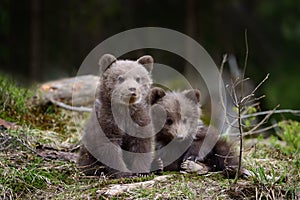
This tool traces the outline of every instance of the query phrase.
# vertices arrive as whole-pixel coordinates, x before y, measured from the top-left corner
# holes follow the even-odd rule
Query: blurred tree
[[[41,26],[40,22],[41,18],[41,1],[39,0],[31,0],[30,3],[31,3],[30,18],[30,42],[31,46],[30,57],[30,79],[33,80],[40,80],[41,68],[41,52]]]
[[[187,34],[199,42],[210,54],[218,65],[221,61],[223,53],[234,54],[240,67],[243,65],[245,52],[244,31],[248,29],[249,55],[247,74],[257,82],[263,78],[266,73],[271,72],[270,79],[261,93],[267,93],[269,101],[264,104],[269,108],[280,102],[284,107],[297,108],[300,104],[300,95],[296,95],[300,84],[298,80],[300,58],[298,54],[300,46],[300,1],[296,0],[276,1],[267,0],[263,1],[255,0],[202,1],[192,0],[166,0],[162,1],[156,0],[89,0],[85,1],[77,0],[25,0],[21,1],[4,0],[0,2],[0,60],[1,70],[16,74],[39,81],[75,75],[77,69],[87,54],[99,43],[110,36],[129,29],[146,26],[155,26],[173,29]],[[180,59],[174,59],[175,55],[149,50],[154,53],[154,57],[159,60],[189,74],[193,74]],[[136,53],[141,54],[149,51],[145,50]],[[283,100],[284,95],[289,100]]]
[[[11,21],[9,13],[10,0],[3,0],[0,4],[0,25],[1,29],[0,30],[0,66],[7,69],[7,67],[9,64],[9,54],[8,50],[9,42],[9,35],[10,21]]]

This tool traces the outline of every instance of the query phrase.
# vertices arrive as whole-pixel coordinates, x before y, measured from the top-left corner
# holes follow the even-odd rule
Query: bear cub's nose
[[[131,96],[135,97],[136,95],[135,91],[136,93],[136,88],[132,88],[134,87],[130,88],[129,89]]]

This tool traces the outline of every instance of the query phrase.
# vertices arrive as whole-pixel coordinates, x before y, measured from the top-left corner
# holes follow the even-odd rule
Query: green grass
[[[69,127],[65,125],[72,120],[72,115],[66,112],[51,104],[41,105],[37,104],[36,99],[35,90],[26,89],[18,86],[18,84],[8,77],[0,74],[0,118],[12,122],[14,122],[20,125],[25,125],[29,126],[43,130],[54,130],[61,133],[64,132],[64,133],[69,132]]]
[[[249,139],[245,142],[255,140],[256,144],[251,148],[245,147],[243,166],[252,172],[253,176],[247,179],[239,179],[235,185],[232,180],[226,179],[219,173],[211,173],[200,176],[196,174],[184,174],[177,172],[171,173],[167,172],[163,173],[174,175],[166,181],[158,182],[147,188],[140,187],[123,193],[114,197],[109,197],[98,192],[108,188],[112,185],[138,182],[152,180],[155,176],[114,180],[110,180],[105,177],[85,177],[77,168],[73,160],[63,159],[59,156],[66,154],[77,155],[75,150],[78,145],[82,128],[87,115],[75,114],[51,105],[40,106],[31,104],[31,98],[34,92],[29,90],[20,88],[12,81],[0,76],[1,83],[0,92],[0,117],[8,121],[15,122],[20,126],[17,130],[0,130],[0,199],[90,199],[243,199],[300,199],[300,171],[299,138],[300,127],[299,122],[291,121],[280,122],[280,129],[276,132],[277,136],[270,138]]]
[[[300,152],[300,123],[296,121],[290,121],[283,121],[279,123],[279,126],[281,130],[277,132],[278,138],[285,142],[285,146],[283,146],[281,147],[282,151],[286,153],[287,154],[299,154]]]
[[[65,151],[74,144],[68,143],[69,147],[65,145],[58,146],[56,140],[65,140],[57,135],[43,143],[43,139],[47,135],[43,130],[23,128],[19,130],[1,131],[0,140],[1,145],[0,160],[0,186],[2,191],[2,195],[12,196],[14,198],[41,198],[65,199],[108,198],[102,195],[97,191],[107,188],[113,184],[121,184],[139,182],[153,179],[155,176],[140,178],[109,180],[104,177],[94,178],[85,177],[82,173],[78,171],[74,162],[42,157],[37,146],[42,145]],[[244,157],[244,166],[253,172],[254,176],[248,179],[239,179],[235,185],[232,180],[224,179],[220,173],[211,173],[204,176],[200,176],[196,174],[190,174],[172,173],[174,176],[166,181],[155,183],[152,187],[146,188],[139,188],[125,192],[114,198],[121,198],[172,199],[177,198],[197,199],[201,198],[216,199],[238,199],[241,197],[248,199],[255,198],[258,194],[267,200],[274,193],[276,198],[296,199],[296,195],[299,195],[299,188],[300,176],[299,167],[300,159],[298,155],[293,154],[288,156],[283,152],[276,148],[271,143],[258,145],[255,149],[245,152]]]
[[[27,98],[29,98],[34,95],[26,89],[20,88],[17,85],[11,78],[4,76],[0,74],[0,106],[1,104],[0,110],[1,110],[0,114],[0,118],[3,118],[8,120],[9,121],[20,121],[22,117],[26,112],[27,110],[26,101],[27,103]]]

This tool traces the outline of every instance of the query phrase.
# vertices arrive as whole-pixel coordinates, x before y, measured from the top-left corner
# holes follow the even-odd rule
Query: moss
[[[33,103],[34,101],[35,91],[25,88],[19,87],[15,81],[8,77],[0,74],[0,118],[1,118],[10,122],[13,122],[19,125],[24,125],[36,128],[43,130],[53,130],[62,133],[68,132],[69,130],[66,124],[72,121],[72,115],[59,108],[54,105],[50,104],[42,105],[37,105]]]

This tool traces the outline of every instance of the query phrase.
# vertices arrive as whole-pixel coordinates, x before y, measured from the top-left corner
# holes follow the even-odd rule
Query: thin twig
[[[248,61],[249,51],[248,41],[247,28],[245,31],[245,49],[246,47],[245,57],[243,70],[242,79],[244,79],[247,66]],[[242,83],[241,88],[241,97],[243,97],[244,85],[242,81],[241,85]]]
[[[280,109],[282,110],[273,110],[258,112],[250,114],[244,114],[246,115],[242,114],[241,117],[242,119],[246,119],[251,117],[255,117],[263,115],[267,115],[278,114],[288,113],[293,114],[295,115],[300,114],[300,110],[284,109]],[[234,124],[239,120],[237,119],[236,119],[229,125],[233,126],[233,124]],[[226,134],[229,135],[235,135],[233,134]],[[247,131],[247,135],[249,134]],[[231,117],[233,117],[232,115]]]
[[[225,113],[225,122],[228,123],[229,123],[228,117],[227,116],[227,112],[223,97],[221,88],[223,87],[221,87],[222,83],[222,78],[224,66],[227,61],[228,56],[229,55],[225,54],[224,53],[223,58],[220,68],[219,86],[219,93],[221,97],[221,105]]]
[[[82,107],[78,107],[70,106],[64,103],[57,101],[53,100],[55,99],[50,99],[51,102],[56,105],[65,109],[73,111],[82,112],[92,112],[92,108],[84,107],[80,106]]]
[[[248,131],[251,135],[251,132],[255,131],[256,129],[260,127],[263,123],[267,121],[268,118],[269,120],[269,118],[273,113],[279,106],[278,104],[273,110],[264,117],[264,119],[263,119],[253,128],[249,131]]]
[[[237,80],[234,82],[234,87],[236,87],[241,84],[251,79],[248,77],[247,78],[241,79],[237,78],[239,79],[235,79]]]
[[[278,127],[278,123],[277,123],[275,124],[274,124],[265,128],[257,130],[257,131],[248,132],[248,131],[244,133],[244,136],[255,134],[256,134],[267,131],[268,130]]]
[[[255,113],[244,115],[242,115],[242,117],[243,119],[251,117],[254,117],[262,115],[266,115],[272,113],[272,114],[287,113],[296,114],[300,114],[300,110],[284,109],[280,109],[282,110],[278,110],[264,111]]]
[[[254,131],[251,132],[251,133],[247,131],[246,133],[245,131],[243,135],[245,136],[249,135],[256,134],[267,131],[268,130],[278,127],[278,123],[274,124],[270,126]],[[229,136],[236,136],[240,133],[237,132],[235,133],[231,133],[227,135]]]
[[[109,188],[107,189],[101,189],[96,192],[96,193],[108,196],[110,197],[122,194],[123,193],[126,191],[127,192],[131,190],[133,190],[137,188],[149,188],[153,187],[154,184],[158,182],[163,182],[167,180],[173,176],[174,175],[162,175],[164,176],[160,176],[156,177],[152,180],[142,182],[125,184],[117,184],[109,186]]]
[[[239,150],[239,158],[238,167],[234,181],[236,183],[239,176],[239,173],[241,169],[242,158],[243,150],[242,151],[243,143],[243,132],[242,125],[241,112],[241,108],[242,104],[243,103],[239,102],[238,107],[238,118],[239,134],[240,143]]]
[[[258,84],[250,94],[255,94],[255,93],[264,82],[268,79],[270,74],[268,73],[266,77]],[[245,104],[247,102],[246,100]],[[244,102],[243,101],[243,103],[244,103]]]
[[[245,104],[243,104],[243,98],[244,82],[242,81],[241,84],[241,94],[240,101],[238,102],[236,101],[237,106],[238,110],[238,117],[239,135],[240,142],[239,151],[239,156],[238,167],[234,181],[234,183],[236,183],[238,179],[240,170],[241,170],[242,158],[243,149],[242,151],[243,143],[243,135],[242,120],[241,116],[242,112],[243,111],[241,111]],[[246,51],[244,67],[242,76],[242,80],[245,79],[244,78],[247,65],[248,57],[248,51],[249,53],[248,47],[247,34],[247,30],[245,30],[245,35]],[[234,89],[234,93],[236,97],[236,93]],[[254,91],[253,93],[250,94],[254,94]]]
[[[249,103],[258,101],[266,97],[266,95],[262,95],[262,96],[254,98],[255,99],[249,100],[247,102],[248,105]],[[253,106],[252,105],[252,107],[253,107]]]

